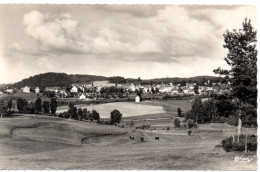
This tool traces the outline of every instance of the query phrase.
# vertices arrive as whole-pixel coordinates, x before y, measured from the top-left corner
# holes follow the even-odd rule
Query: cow
[[[133,137],[135,136],[133,136],[128,137],[132,140],[136,139]]]
[[[144,142],[144,138],[142,136],[140,139],[141,142]]]

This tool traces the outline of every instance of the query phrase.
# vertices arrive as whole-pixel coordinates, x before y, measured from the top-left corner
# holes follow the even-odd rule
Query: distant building
[[[58,92],[60,88],[61,87],[46,87],[45,91],[47,91]]]
[[[7,89],[5,90],[6,92],[7,93],[11,94],[14,93],[14,90],[12,89]]]
[[[23,92],[26,93],[30,93],[30,87],[26,86],[24,87],[23,88]]]
[[[37,94],[40,93],[40,90],[37,86],[35,89],[35,93]]]
[[[159,92],[164,93],[170,93],[172,91],[172,87],[161,87],[159,90]]]
[[[136,88],[134,84],[131,84],[128,89],[133,92],[135,92]]]
[[[74,86],[72,86],[72,88],[70,90],[71,93],[78,93],[78,87]]]
[[[141,97],[137,95],[135,99],[135,102],[140,102],[141,101]]]
[[[81,94],[79,98],[81,100],[85,100],[86,99],[86,95],[82,94]]]

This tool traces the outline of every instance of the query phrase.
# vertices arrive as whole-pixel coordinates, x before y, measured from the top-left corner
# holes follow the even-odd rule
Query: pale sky
[[[0,83],[7,83],[16,82],[33,75],[48,72],[64,72],[68,74],[86,74],[108,76],[121,76],[129,78],[137,78],[146,79],[164,77],[187,77],[203,75],[213,75],[213,69],[220,67],[227,68],[224,58],[227,52],[223,47],[223,33],[227,30],[242,28],[242,23],[246,16],[252,20],[252,25],[257,29],[256,7],[252,6],[204,6],[192,5],[188,6],[166,5],[30,5],[0,5]]]

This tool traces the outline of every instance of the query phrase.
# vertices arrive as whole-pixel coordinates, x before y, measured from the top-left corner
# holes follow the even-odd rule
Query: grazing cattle
[[[159,137],[155,137],[156,140],[159,140]]]
[[[143,142],[144,140],[143,136],[142,138],[141,136],[140,141]]]
[[[133,137],[135,136],[133,136],[128,137],[132,140],[136,139]]]
[[[188,135],[191,135],[192,131],[190,129],[188,132]]]

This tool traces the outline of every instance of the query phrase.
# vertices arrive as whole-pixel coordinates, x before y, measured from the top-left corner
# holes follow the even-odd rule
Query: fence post
[[[247,135],[246,133],[245,146],[245,154],[247,151]]]
[[[233,140],[233,145],[235,142],[235,138],[234,134],[232,134]]]

